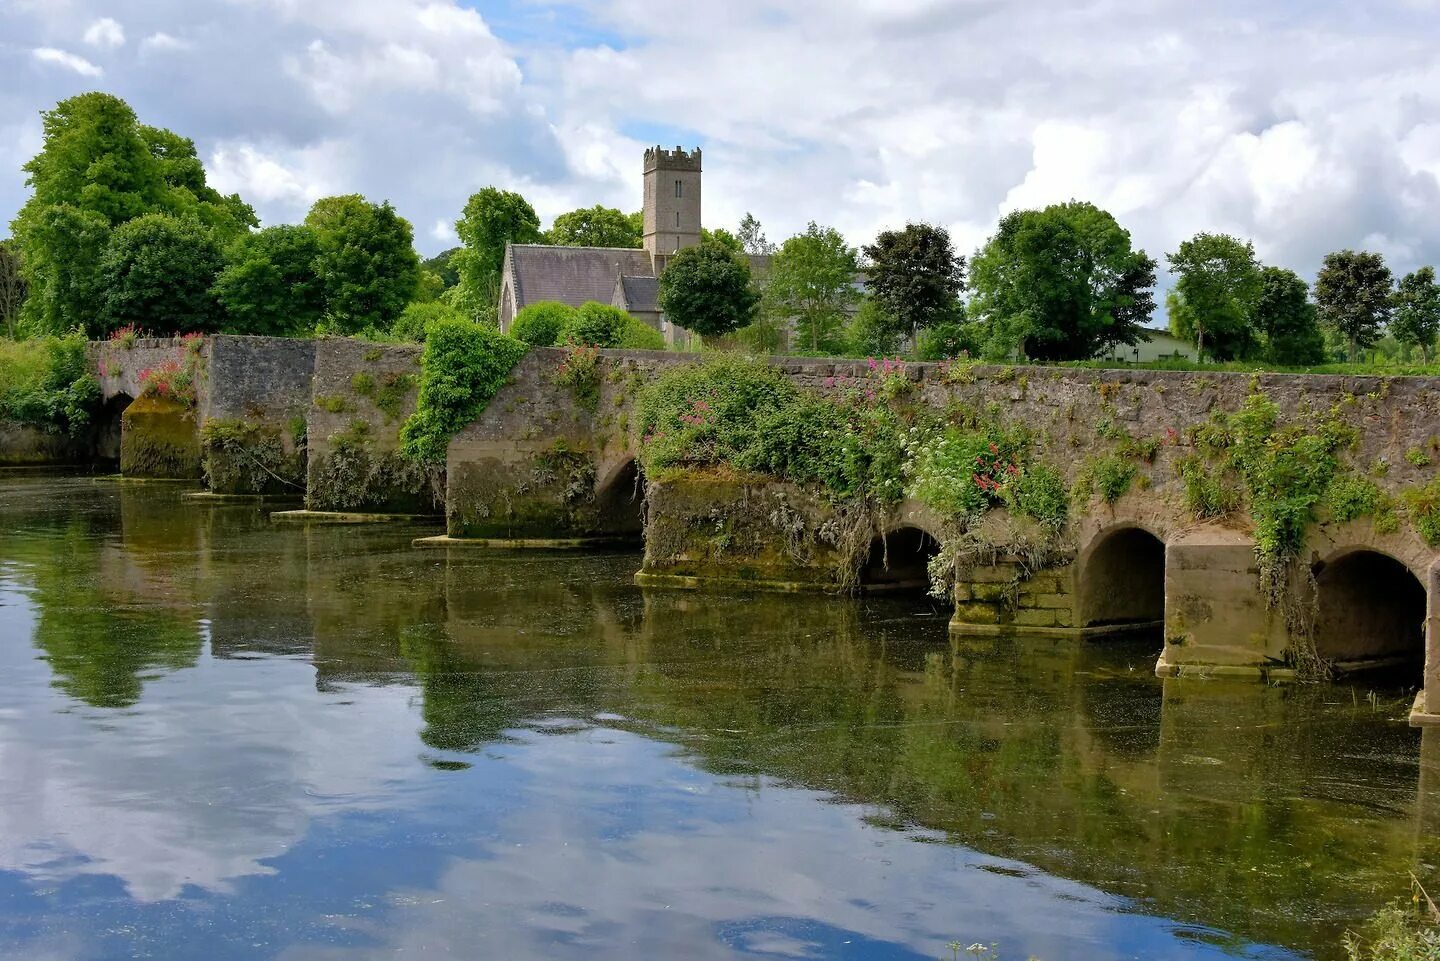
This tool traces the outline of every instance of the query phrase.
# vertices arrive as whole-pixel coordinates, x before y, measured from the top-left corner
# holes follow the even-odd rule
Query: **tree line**
[[[261,228],[249,204],[210,188],[192,140],[141,122],[125,101],[102,92],[65,99],[43,115],[43,149],[24,166],[33,192],[12,223],[12,239],[0,241],[0,315],[10,336],[82,331],[95,339],[129,327],[161,334],[196,331],[278,335],[329,333],[420,339],[429,322],[446,315],[494,324],[505,246],[511,242],[639,248],[642,216],[598,205],[561,214],[546,231],[534,209],[519,193],[488,186],[469,197],[455,225],[460,245],[424,262],[414,251],[412,226],[390,206],[354,194],[317,200],[302,223]],[[749,213],[734,230],[702,230],[702,243],[672,257],[660,281],[660,304],[672,322],[711,340],[726,339],[756,351],[876,355],[909,351],[930,359],[968,354],[989,359],[1080,360],[1141,341],[1155,309],[1157,265],[1112,215],[1090,203],[1072,202],[1007,214],[984,245],[967,259],[942,227],[914,222],[855,248],[836,229],[815,223],[775,246]],[[1171,329],[1209,358],[1307,366],[1344,355],[1353,361],[1385,335],[1429,361],[1440,327],[1440,291],[1433,268],[1422,267],[1396,281],[1378,253],[1346,250],[1326,255],[1313,287],[1291,270],[1260,264],[1250,241],[1201,232],[1166,256],[1176,282],[1166,301]]]

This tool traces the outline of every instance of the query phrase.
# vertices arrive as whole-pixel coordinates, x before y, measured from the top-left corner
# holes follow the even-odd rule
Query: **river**
[[[302,528],[275,524],[256,506],[212,506],[182,499],[183,485],[16,472],[0,474],[0,957],[35,959],[491,959],[952,958],[950,943],[995,945],[1001,959],[1338,958],[1341,932],[1433,873],[1440,826],[1440,743],[1406,725],[1407,677],[1315,686],[1153,677],[1158,642],[951,641],[945,610],[923,597],[856,599],[645,592],[632,585],[637,553],[416,551],[409,540],[432,529],[388,526]]]

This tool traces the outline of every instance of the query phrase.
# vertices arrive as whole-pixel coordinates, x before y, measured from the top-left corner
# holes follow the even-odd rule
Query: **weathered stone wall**
[[[81,464],[90,458],[91,443],[88,437],[73,438],[63,433],[52,433],[32,425],[0,420],[0,467],[59,465]]]
[[[305,490],[307,458],[307,415],[310,405],[316,341],[282,338],[217,335],[209,339],[206,355],[207,389],[202,397],[201,416],[202,467],[207,486],[216,493],[299,496]]]
[[[420,345],[384,345],[338,338],[316,341],[312,393],[308,414],[308,460],[306,505],[310,510],[437,514],[440,508],[438,479],[398,454],[400,426],[414,409],[419,377]]]
[[[139,338],[128,346],[118,341],[91,342],[89,352],[101,387],[103,399],[107,401],[120,395],[135,399],[142,394],[144,373],[171,363],[184,365],[191,356],[187,341],[181,338]],[[196,379],[197,399],[203,408],[208,390],[208,381],[203,376]],[[202,357],[208,349],[208,344],[202,344],[200,351]]]

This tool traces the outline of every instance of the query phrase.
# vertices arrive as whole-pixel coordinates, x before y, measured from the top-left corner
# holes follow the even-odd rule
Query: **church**
[[[575,307],[592,300],[614,305],[660,331],[671,346],[690,346],[689,333],[667,322],[658,302],[658,279],[668,259],[680,250],[701,243],[701,149],[687,151],[678,146],[671,152],[658,146],[645,150],[643,172],[643,247],[638,249],[507,244],[502,270],[498,319],[502,331],[508,332],[516,314],[530,304],[553,300]],[[769,257],[751,256],[752,270],[765,271]]]

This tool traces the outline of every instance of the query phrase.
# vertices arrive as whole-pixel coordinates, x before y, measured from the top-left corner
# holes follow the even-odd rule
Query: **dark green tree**
[[[1390,330],[1401,344],[1419,348],[1426,363],[1430,361],[1431,353],[1440,330],[1440,286],[1436,282],[1435,269],[1430,266],[1424,266],[1404,276],[1399,282],[1395,293]]]
[[[316,261],[321,252],[317,230],[307,226],[281,225],[240,236],[227,250],[226,263],[215,284],[215,294],[226,313],[224,328],[233,333],[279,336],[303,335],[312,332],[325,311],[324,287],[316,271]]]
[[[881,309],[881,315],[892,320],[903,337],[914,338],[920,330],[953,315],[964,282],[965,258],[955,252],[949,234],[943,228],[921,223],[912,223],[898,231],[882,231],[873,243],[862,249],[867,262],[868,291]]]
[[[116,227],[99,265],[99,281],[104,294],[97,333],[106,333],[129,324],[162,334],[217,330],[222,313],[212,289],[223,266],[223,255],[211,232],[194,219],[173,217],[163,214],[146,214]]]
[[[641,244],[641,233],[637,230],[630,216],[616,209],[597,206],[579,209],[557,216],[546,236],[547,242],[554,245],[571,246],[626,248],[639,248]]]
[[[506,245],[540,243],[543,239],[539,226],[540,221],[531,205],[518,193],[487,187],[470,197],[455,228],[464,246],[453,258],[463,292],[462,301],[475,304],[494,304],[498,298],[500,276]]]
[[[459,272],[454,260],[455,255],[460,251],[461,247],[452,247],[432,257],[422,260],[421,264],[422,270],[434,272],[441,278],[444,290],[448,290],[459,283]]]
[[[1259,347],[1254,328],[1254,314],[1261,291],[1261,272],[1252,243],[1224,234],[1201,233],[1181,243],[1176,251],[1166,256],[1177,279],[1176,285],[1167,299],[1171,328],[1177,335],[1193,341],[1202,357],[1207,355],[1222,361],[1245,358]]]
[[[719,336],[744,327],[752,320],[760,297],[752,287],[749,267],[745,260],[726,248],[715,244],[701,244],[680,250],[671,258],[659,280],[659,303],[669,321],[702,337]]]
[[[856,281],[858,268],[857,253],[834,228],[821,227],[812,221],[802,233],[786,240],[775,255],[763,298],[765,310],[777,318],[793,323],[799,344],[813,352],[843,350],[843,328],[850,312],[861,296]]]
[[[1037,210],[1014,212],[1002,219],[996,233],[971,261],[969,314],[979,327],[973,334],[984,339],[986,355],[1000,357],[1019,349],[1031,358],[1043,360],[1086,360],[1114,345],[1137,343],[1154,308],[1155,260],[1132,248],[1130,236],[1109,213],[1088,203],[1074,201]]]
[[[7,335],[12,339],[18,336],[21,309],[26,298],[27,286],[24,276],[18,244],[12,239],[0,240],[0,324],[3,324]]]
[[[1347,357],[1352,363],[1358,360],[1359,351],[1372,345],[1377,341],[1392,309],[1392,274],[1380,254],[1347,250],[1326,254],[1315,285],[1315,297],[1321,321],[1332,329],[1347,344]]]
[[[413,231],[408,221],[398,215],[389,203],[373,204],[358,194],[317,200],[305,221],[317,233],[319,252],[313,263],[324,289],[326,309],[325,328],[337,333],[352,334],[367,330],[387,331],[412,299],[419,280],[419,259],[413,247]]]
[[[1308,286],[1300,276],[1290,270],[1266,266],[1260,270],[1260,290],[1253,312],[1255,330],[1263,337],[1264,357],[1268,363],[1285,366],[1307,366],[1325,361],[1325,347],[1314,305],[1310,302]]]

